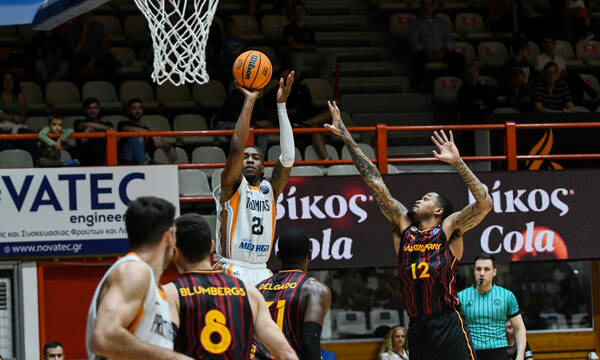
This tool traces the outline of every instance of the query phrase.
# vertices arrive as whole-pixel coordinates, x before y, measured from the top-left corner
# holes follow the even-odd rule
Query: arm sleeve
[[[507,301],[507,306],[508,318],[512,318],[520,313],[519,307],[516,299],[513,293],[509,291]]]
[[[300,358],[303,360],[321,360],[320,342],[320,338],[322,330],[322,326],[315,322],[305,322],[303,325],[301,341],[301,354]]]
[[[280,134],[280,141],[281,153],[279,157],[279,160],[284,167],[292,167],[294,162],[295,154],[295,150],[294,139],[291,125],[288,117],[285,103],[277,103],[277,110],[279,122]]]
[[[63,141],[64,141],[71,136],[74,132],[74,130],[69,128],[65,128],[67,129],[63,129],[63,133],[61,137],[59,138]]]
[[[40,140],[48,145],[52,146],[55,142],[55,141],[51,139],[46,135],[49,133],[50,129],[48,126],[46,126],[39,132],[38,137]]]

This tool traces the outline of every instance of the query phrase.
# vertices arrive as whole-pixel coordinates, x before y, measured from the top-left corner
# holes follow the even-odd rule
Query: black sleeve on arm
[[[303,325],[301,343],[301,354],[300,358],[303,360],[321,360],[320,343],[320,338],[322,330],[322,326],[316,322],[305,322]]]

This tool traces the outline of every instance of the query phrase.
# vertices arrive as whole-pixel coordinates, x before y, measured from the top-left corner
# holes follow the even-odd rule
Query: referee
[[[493,280],[497,273],[493,256],[488,254],[481,254],[476,259],[474,272],[476,285],[467,288],[458,293],[459,299],[471,332],[473,342],[477,355],[477,360],[508,360],[507,343],[505,328],[506,320],[512,322],[517,348],[516,360],[524,360],[526,341],[526,329],[514,294],[510,291],[494,284]]]

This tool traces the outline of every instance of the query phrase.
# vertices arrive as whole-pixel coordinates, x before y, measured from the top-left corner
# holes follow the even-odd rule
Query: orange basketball
[[[259,90],[265,87],[270,81],[272,74],[272,66],[268,57],[264,54],[258,51],[250,50],[239,55],[235,61],[233,67],[233,75],[236,82],[240,86],[250,90]]]

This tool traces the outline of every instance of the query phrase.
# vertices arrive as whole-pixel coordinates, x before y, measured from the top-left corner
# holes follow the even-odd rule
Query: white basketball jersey
[[[146,265],[150,274],[149,286],[142,305],[138,313],[128,328],[133,335],[140,340],[147,343],[164,348],[173,349],[176,331],[175,326],[171,320],[169,306],[166,296],[157,286],[152,268],[138,257],[135,253],[130,253],[117,261],[109,268],[96,288],[88,313],[86,335],[86,346],[89,360],[98,359],[100,358],[90,351],[90,344],[97,317],[97,300],[103,284],[110,273],[120,264],[127,261],[135,261],[140,262]]]
[[[216,246],[217,258],[221,256],[254,264],[266,263],[269,258],[271,252],[275,228],[276,216],[276,207],[273,189],[269,181],[263,180],[258,187],[251,186],[243,175],[241,182],[238,188],[231,198],[222,204],[219,200],[222,191],[220,186],[215,189],[213,195],[216,200],[217,207],[216,238]]]

